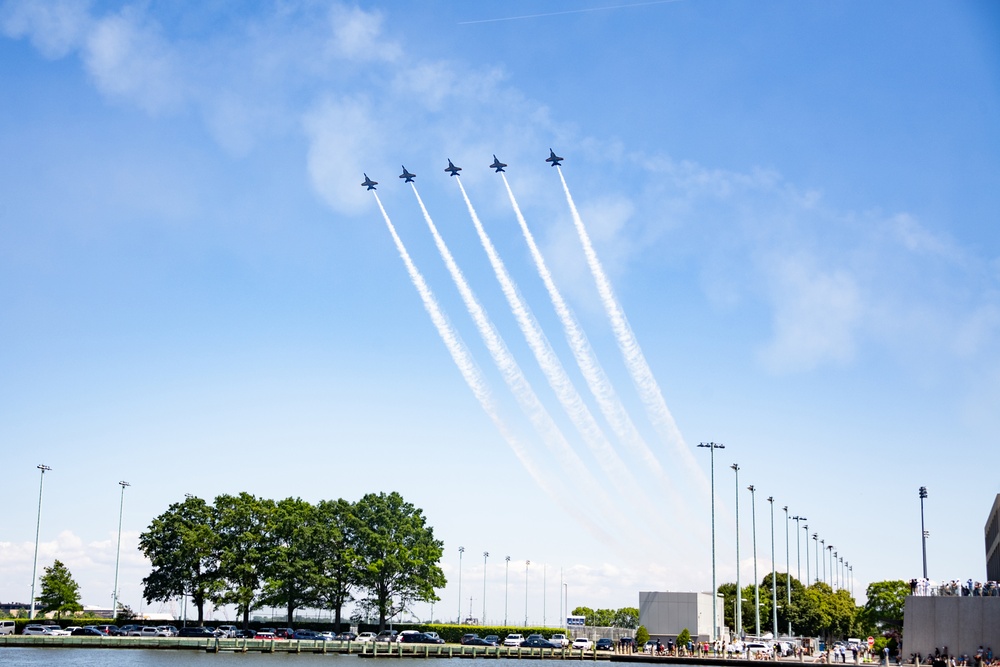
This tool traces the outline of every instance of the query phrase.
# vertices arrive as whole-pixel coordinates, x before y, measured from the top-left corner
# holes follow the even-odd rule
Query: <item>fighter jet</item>
[[[565,159],[564,158],[557,156],[550,147],[550,157],[545,160],[547,162],[551,162],[553,167],[560,166],[560,162]]]
[[[365,178],[364,182],[360,185],[367,187],[367,190],[376,190],[377,181],[374,181],[367,177],[367,174],[364,174]]]
[[[494,160],[490,167],[495,169],[497,173],[504,172],[504,168],[508,165],[499,161],[494,153]]]
[[[404,183],[412,183],[416,175],[407,171],[404,165],[403,168],[403,173],[398,177],[404,179]]]
[[[446,172],[450,172],[450,176],[454,176],[458,175],[458,173],[462,168],[455,166],[449,158],[448,160],[448,167],[444,169]]]

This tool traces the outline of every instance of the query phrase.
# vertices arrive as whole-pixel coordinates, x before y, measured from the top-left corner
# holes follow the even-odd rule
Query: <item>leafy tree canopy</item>
[[[71,573],[61,561],[55,560],[53,566],[44,568],[44,573],[41,579],[41,593],[36,600],[40,605],[42,612],[55,612],[58,619],[64,612],[74,612],[83,610],[80,601],[79,586],[72,577]]]

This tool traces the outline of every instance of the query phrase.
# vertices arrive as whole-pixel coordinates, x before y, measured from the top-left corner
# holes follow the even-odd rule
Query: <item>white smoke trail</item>
[[[482,245],[521,330],[541,369],[564,409],[598,461],[608,467],[609,478],[624,498],[635,500],[636,494],[642,494],[632,475],[608,440],[579,394],[519,291],[484,228],[461,181],[457,182]]]
[[[608,496],[566,440],[563,434],[537,396],[487,314],[476,298],[430,216],[414,184],[410,184],[439,251],[482,338],[497,367],[521,407],[561,465],[565,465],[572,477],[582,483],[587,492],[586,499],[606,511],[612,506]]]
[[[587,262],[596,284],[600,298],[605,309],[628,370],[639,393],[651,421],[664,440],[672,446],[692,479],[696,480],[701,491],[709,493],[708,481],[681,434],[622,309],[615,296],[576,207],[560,167],[559,175],[578,235],[582,244]]]
[[[569,496],[553,487],[550,481],[553,476],[544,474],[535,465],[525,447],[514,434],[500,415],[487,385],[467,348],[442,311],[433,293],[415,265],[395,229],[376,192],[372,191],[392,238],[428,314],[463,377],[484,410],[534,482],[552,499],[571,515],[577,516],[586,522],[586,517],[579,517],[578,509],[567,502]],[[607,534],[597,526],[589,523],[588,528],[596,535],[607,539]]]
[[[613,386],[599,362],[586,336],[554,282],[553,278],[519,207],[505,174],[501,173],[514,212],[539,274],[548,292],[550,299],[563,327],[567,341],[579,367],[600,409],[618,438],[630,448],[655,475],[667,482],[668,478],[656,456],[648,446],[618,397]]]

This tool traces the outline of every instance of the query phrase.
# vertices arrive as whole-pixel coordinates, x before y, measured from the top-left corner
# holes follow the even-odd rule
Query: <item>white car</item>
[[[372,632],[361,632],[354,641],[364,643],[374,642],[376,637],[376,633]]]
[[[519,646],[524,639],[523,635],[515,633],[513,634],[508,634],[505,638],[503,642],[503,646],[511,647],[515,647]]]
[[[23,635],[52,636],[52,632],[51,627],[39,625],[27,625],[23,631]]]
[[[593,647],[593,643],[588,638],[584,637],[579,637],[573,641],[572,645],[572,649],[577,650],[589,650]]]
[[[565,634],[553,634],[549,640],[551,643],[558,644],[564,648],[568,647],[570,643],[569,640]]]
[[[50,629],[52,636],[70,636],[72,631],[63,629],[61,626],[54,624],[50,624],[45,626]]]
[[[234,625],[220,625],[217,629],[217,633],[222,633],[219,637],[226,638],[235,638],[238,633],[238,628]]]
[[[418,631],[414,630],[403,630],[397,634],[394,640],[397,643],[402,643],[404,635],[415,635],[422,634]]]
[[[140,628],[130,631],[128,636],[137,637],[153,638],[158,637],[165,637],[169,635],[167,633],[154,626],[142,626]]]

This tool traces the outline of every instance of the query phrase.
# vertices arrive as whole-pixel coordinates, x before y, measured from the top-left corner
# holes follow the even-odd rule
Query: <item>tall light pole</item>
[[[927,532],[925,528],[924,517],[924,501],[928,496],[926,487],[922,486],[919,489],[919,493],[921,512],[922,549],[923,563],[923,579],[928,579],[926,544]]]
[[[825,539],[821,539],[820,542],[824,556],[822,560],[823,571],[822,580],[825,584],[827,580],[826,571],[826,544]],[[819,565],[817,565],[817,574],[819,574]]]
[[[853,566],[848,566],[849,573],[850,579],[850,590],[852,598],[854,597],[853,588],[853,581],[854,583],[853,574]]]
[[[711,532],[712,578],[712,598],[713,602],[712,609],[713,617],[712,621],[713,625],[712,636],[713,644],[717,639],[718,630],[717,625],[717,611],[716,556],[715,533],[715,513],[714,472],[714,450],[726,448],[723,444],[719,444],[712,442],[708,443],[700,443],[697,447],[704,448],[709,448],[710,452],[711,505]]]
[[[790,518],[796,521],[797,549],[797,579],[802,583],[801,572],[800,535],[798,531],[800,528],[799,521],[808,520],[804,517],[797,515]],[[808,536],[808,526],[806,526],[807,538]],[[808,556],[807,558],[807,570],[808,568]]]
[[[755,611],[755,637],[760,638],[759,595],[759,585],[757,565],[756,535],[755,524],[755,486],[751,485],[747,487],[751,494],[752,516],[752,535],[754,570]]]
[[[508,608],[508,591],[509,571],[510,557],[509,555],[505,557],[506,566],[505,564],[505,595],[504,618],[504,625],[507,626]]]
[[[116,563],[114,585],[112,611],[113,615],[112,619],[117,619],[118,603],[118,581],[120,557],[120,550],[122,523],[124,492],[126,487],[131,485],[125,481],[120,481],[121,491],[119,518],[116,558]]]
[[[834,547],[833,545],[826,545],[827,557],[832,558],[832,554]],[[832,580],[833,576],[833,564],[831,559],[830,568],[830,578],[828,584],[833,588]],[[824,573],[826,566],[826,559],[824,559]]]
[[[462,602],[461,593],[462,571],[462,558],[465,550],[464,546],[460,546],[458,550],[460,557],[460,562],[458,582],[458,588],[459,608],[457,624],[462,624],[461,607],[461,600]]]
[[[805,524],[803,527],[807,539],[806,544],[806,556],[807,576],[805,582],[805,586],[807,587],[811,584],[810,569],[809,565],[808,544],[809,537],[808,524]]]
[[[777,618],[777,599],[776,594],[777,584],[776,580],[775,557],[774,524],[774,500],[773,496],[769,496],[767,500],[770,506],[771,544],[772,578],[772,630],[774,638],[777,639],[778,635]]]
[[[36,534],[32,575],[31,596],[29,619],[34,619],[35,615],[35,587],[37,575],[37,561],[40,527],[40,517],[42,502],[42,493],[44,477],[44,473],[52,468],[44,464],[40,464],[36,466],[40,471],[40,481],[38,507],[36,523]]]
[[[528,621],[528,568],[530,564],[530,560],[526,560],[525,565],[525,612],[524,627],[527,627]]]
[[[786,615],[788,619],[788,637],[791,637],[791,619],[789,614],[790,610],[790,594],[791,590],[790,577],[790,558],[789,535],[789,520],[788,505],[783,507],[786,517],[785,525],[786,531],[786,591],[787,595],[786,604]]]
[[[487,560],[490,554],[486,551],[483,552],[484,560],[484,581],[483,588],[484,586],[483,599],[483,609],[482,622],[485,627],[486,623],[486,572]]]
[[[739,535],[739,503],[738,503],[740,487],[739,486],[738,474],[740,467],[735,463],[730,466],[735,472],[736,486],[736,500],[735,504],[736,518],[736,603],[734,624],[736,637],[741,639],[742,635],[742,626],[741,605],[742,591],[740,585],[740,552],[739,548],[740,544]]]
[[[839,577],[840,572],[838,564],[838,553],[835,549],[833,552],[833,560],[832,564],[833,574],[833,584],[835,588],[841,588],[840,575]]]

